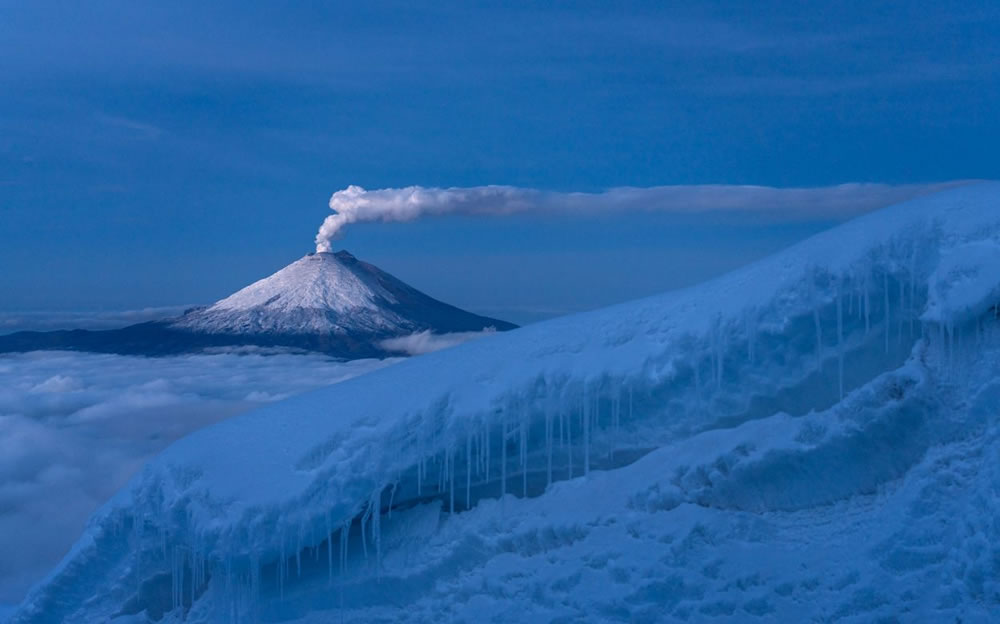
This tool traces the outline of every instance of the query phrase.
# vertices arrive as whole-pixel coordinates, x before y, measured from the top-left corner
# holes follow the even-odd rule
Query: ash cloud
[[[55,565],[79,536],[89,515],[115,493],[148,459],[176,439],[196,429],[272,401],[343,380],[388,365],[392,360],[336,361],[317,355],[223,353],[165,358],[152,358],[64,352],[40,352],[0,357],[0,554],[0,605],[20,601],[27,590]]]
[[[328,204],[334,213],[325,219],[316,237],[317,252],[332,251],[332,241],[339,237],[348,224],[364,222],[405,222],[425,217],[455,214],[479,216],[502,216],[529,213],[576,215],[637,212],[749,214],[779,221],[796,221],[826,219],[845,219],[892,204],[969,182],[958,181],[945,183],[896,185],[868,183],[855,183],[813,188],[780,188],[761,186],[706,185],[613,188],[600,193],[565,193],[507,186],[428,188],[418,186],[369,190],[353,185],[334,193]]]

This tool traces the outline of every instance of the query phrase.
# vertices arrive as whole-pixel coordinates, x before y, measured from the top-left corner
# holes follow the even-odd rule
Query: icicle
[[[843,329],[842,298],[840,285],[838,280],[837,295],[837,330],[838,352],[839,391],[839,396],[842,401],[844,395],[844,360]]]
[[[278,563],[278,575],[279,597],[282,600],[284,596],[284,584],[285,562],[286,557],[285,552],[284,534],[282,533],[280,540],[280,557]]]
[[[380,486],[375,491],[372,497],[371,503],[372,515],[371,522],[372,538],[375,550],[375,558],[376,572],[380,579],[381,567],[381,528],[380,524],[381,510],[381,496],[384,486]]]
[[[327,552],[328,572],[328,587],[332,587],[333,579],[333,544],[332,521],[331,516],[332,512],[328,511],[326,515],[327,545],[328,544]]]
[[[346,575],[346,567],[348,554],[349,538],[350,529],[352,521],[348,518],[341,527],[340,532],[340,574],[343,579]]]
[[[586,384],[584,386],[584,394],[582,416],[583,424],[584,475],[588,475],[590,467],[590,420],[591,416],[590,405],[588,399],[588,388]]]
[[[949,364],[953,366],[955,358],[955,328],[952,322],[949,320],[947,324],[947,334],[948,352]]]
[[[142,522],[137,519],[133,519],[133,528],[130,540],[130,546],[135,554],[134,569],[134,575],[136,587],[136,597],[141,600],[141,576],[142,550],[141,545],[143,540],[141,532],[144,527]]]
[[[250,589],[251,595],[250,599],[253,606],[256,607],[258,603],[261,591],[262,564],[259,557],[256,553],[251,553],[250,557],[251,561],[250,568]]]
[[[545,411],[545,429],[546,451],[546,490],[552,484],[553,443],[553,433],[552,412],[551,405],[546,402]]]
[[[466,509],[471,509],[471,482],[473,466],[472,451],[472,434],[471,428],[467,434],[466,449],[467,472],[466,479]]]
[[[363,554],[366,564],[369,559],[367,544],[366,532],[365,528],[371,513],[371,508],[369,504],[362,514],[360,520],[360,533],[362,541]]]
[[[437,484],[436,488],[438,493],[444,493],[448,477],[447,471],[448,467],[447,462],[448,461],[447,450],[441,452],[442,458],[440,462],[441,466],[437,472]],[[437,458],[435,455],[435,460],[437,464]]]
[[[171,549],[169,561],[170,562],[171,584],[171,610],[176,609],[178,605],[177,592],[178,588],[177,575],[177,562],[176,564],[177,557],[176,550]]]
[[[446,471],[448,474],[449,502],[449,513],[454,514],[455,512],[455,499],[454,452],[453,450],[449,450],[446,455]]]
[[[485,478],[487,482],[489,482],[490,476],[491,452],[490,435],[490,427],[488,422],[485,427]]]
[[[890,299],[889,292],[888,271],[884,275],[884,303],[885,347],[885,353],[888,354],[890,349],[890,335],[891,331],[890,310]]]
[[[700,373],[700,361],[696,357],[692,365],[694,373],[695,385],[695,397],[697,406],[700,407],[702,403],[702,387]]]
[[[295,559],[296,557],[296,576],[301,578],[301,552],[302,548],[301,543],[302,543],[301,536],[301,526],[300,526],[297,537],[296,552]]]
[[[864,307],[865,332],[866,337],[870,331],[871,301],[870,303],[870,277],[866,274],[864,284],[864,297],[863,301]]]
[[[569,413],[565,414],[566,428],[566,436],[567,442],[566,446],[567,452],[567,462],[568,478],[572,478],[573,474],[573,454],[572,431],[572,425],[573,419]]]
[[[390,496],[388,503],[387,514],[387,518],[391,519],[393,507],[394,496],[397,489],[398,481],[398,475],[391,485]]]
[[[417,464],[417,495],[418,497],[422,495],[423,464],[423,460],[422,455]]]
[[[559,439],[561,448],[566,448],[565,422],[565,412],[560,406],[559,413]]]
[[[526,422],[526,417],[522,408],[520,423],[520,466],[522,473],[522,496],[527,498],[527,475],[528,469],[527,464],[528,430]]]
[[[914,325],[916,313],[915,291],[916,285],[916,246],[914,245],[911,255],[909,278],[909,302],[910,332],[911,338],[914,334]]]
[[[469,458],[470,464],[469,468],[470,472],[474,470],[477,477],[481,474],[481,436],[479,431],[475,431],[471,425],[467,435],[471,441],[471,450],[472,456]]]
[[[820,316],[818,307],[813,309],[813,316],[816,335],[816,347],[817,357],[820,362],[822,361],[822,332]]]
[[[179,601],[178,606],[183,608],[183,602],[184,594],[183,596],[184,586],[183,588],[184,580],[184,554],[181,550],[178,565],[178,576],[179,578],[178,583]]]
[[[339,594],[339,603],[341,612],[343,615],[344,601],[344,590],[346,583],[346,573],[348,553],[349,535],[352,521],[349,517],[341,526],[340,531],[340,546],[339,559],[340,571]]]
[[[712,347],[713,353],[714,375],[716,390],[721,389],[723,364],[722,361],[723,356],[722,352],[721,319],[721,312],[716,318],[712,330]]]
[[[904,305],[904,281],[899,278],[899,303],[900,309],[897,313],[899,318],[898,329],[898,334],[897,341],[899,345],[902,345],[903,337],[903,327],[905,310]]]
[[[501,422],[501,498],[506,497],[507,485],[507,412],[505,409]]]
[[[617,424],[618,412],[620,405],[620,386],[616,386],[616,392],[614,396],[611,400],[611,421],[610,425],[611,433],[611,438],[608,450],[608,458],[609,462],[613,462],[615,448],[617,441]]]
[[[477,455],[480,463],[480,467],[477,476],[481,479],[487,479],[487,463],[488,453],[486,432],[489,426],[484,423],[477,437]]]

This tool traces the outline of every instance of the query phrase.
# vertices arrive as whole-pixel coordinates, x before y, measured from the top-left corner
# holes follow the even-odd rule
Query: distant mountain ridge
[[[388,354],[380,345],[381,341],[428,330],[437,334],[480,331],[491,328],[502,331],[517,327],[502,320],[476,315],[436,300],[346,251],[311,253],[210,306],[193,308],[176,318],[137,324],[119,329],[98,331],[70,330],[43,332],[21,332],[0,337],[0,352],[61,349],[144,355],[165,355],[200,351],[207,348],[233,346],[287,347],[322,352],[345,358],[380,357]]]

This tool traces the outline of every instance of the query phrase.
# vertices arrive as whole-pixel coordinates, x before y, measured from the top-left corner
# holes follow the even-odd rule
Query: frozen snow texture
[[[988,183],[949,191],[867,215],[703,286],[527,327],[419,358],[210,427],[171,446],[93,517],[87,533],[13,618],[15,622],[143,621],[164,616],[189,621],[508,621],[512,608],[523,621],[869,621],[880,620],[988,622],[1000,617],[1000,529],[994,520],[1000,501],[1000,332],[996,318],[1000,270],[990,249],[1000,241],[1000,184]]]

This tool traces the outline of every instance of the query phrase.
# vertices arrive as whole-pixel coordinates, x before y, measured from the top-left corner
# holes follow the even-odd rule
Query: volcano
[[[512,329],[517,326],[504,321],[476,315],[432,298],[373,265],[359,260],[347,251],[311,253],[270,275],[207,307],[192,308],[179,317],[102,331],[66,330],[43,332],[22,332],[0,337],[0,353],[39,350],[71,350],[140,355],[166,355],[195,352],[213,348],[244,346],[303,349],[349,359],[387,356],[382,341],[422,332],[438,334]]]

